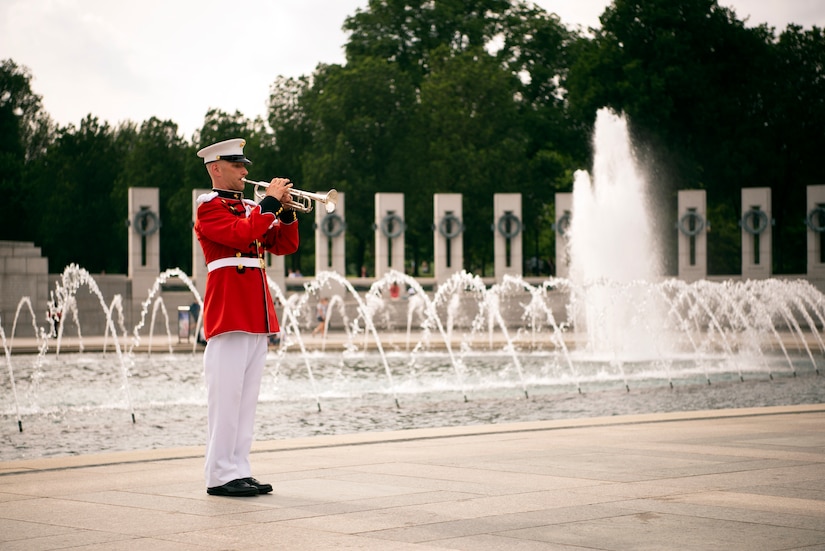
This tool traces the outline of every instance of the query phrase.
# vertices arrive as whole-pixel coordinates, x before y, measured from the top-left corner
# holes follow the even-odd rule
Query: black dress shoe
[[[255,496],[260,493],[258,488],[249,484],[243,479],[237,479],[220,486],[207,488],[207,493],[211,495],[234,497],[246,497]]]
[[[258,491],[259,494],[264,494],[272,492],[273,488],[271,484],[263,483],[252,477],[241,479],[241,480],[251,486],[255,487]]]

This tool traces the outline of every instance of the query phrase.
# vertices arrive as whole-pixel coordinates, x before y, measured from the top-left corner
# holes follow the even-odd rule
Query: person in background
[[[190,335],[194,335],[197,341],[200,342],[200,336],[198,333],[198,323],[200,316],[200,305],[196,300],[190,304],[189,310],[190,318]]]
[[[57,336],[59,332],[59,328],[61,320],[61,310],[54,308],[56,309],[47,311],[47,317],[53,326],[52,335]]]
[[[316,320],[318,324],[312,332],[313,337],[318,333],[324,334],[325,330],[325,325],[328,306],[329,299],[326,297],[322,297],[316,306]]]
[[[203,359],[207,396],[207,439],[204,471],[208,495],[242,497],[268,493],[274,490],[270,484],[262,483],[252,476],[249,456],[253,438],[254,421],[269,337],[280,330],[265,271],[264,252],[282,255],[295,253],[300,245],[296,212],[285,207],[292,198],[290,194],[291,183],[286,178],[273,178],[259,204],[245,198],[243,194],[249,161],[243,154],[244,139],[233,139],[213,144],[198,151],[212,182],[212,191],[198,197],[194,230],[202,248],[207,266],[207,276],[203,308],[203,327],[206,344]]]

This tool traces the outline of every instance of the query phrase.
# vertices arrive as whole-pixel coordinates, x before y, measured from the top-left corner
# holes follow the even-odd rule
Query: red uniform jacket
[[[207,265],[222,259],[237,259],[234,264],[208,270],[203,313],[204,319],[203,326],[206,339],[225,332],[240,331],[256,334],[271,334],[280,331],[264,268],[264,251],[282,255],[294,253],[299,245],[298,223],[293,211],[284,211],[279,201],[271,197],[265,197],[259,204],[243,199],[242,193],[224,190],[214,190],[198,198],[197,218],[194,229],[203,251]],[[257,265],[240,267],[239,262]]]

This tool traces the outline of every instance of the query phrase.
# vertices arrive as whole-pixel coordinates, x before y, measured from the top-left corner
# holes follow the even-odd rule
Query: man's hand
[[[285,178],[273,178],[270,183],[269,187],[266,188],[266,195],[271,196],[278,200],[283,204],[285,204],[293,200],[289,191],[293,186],[289,179]]]

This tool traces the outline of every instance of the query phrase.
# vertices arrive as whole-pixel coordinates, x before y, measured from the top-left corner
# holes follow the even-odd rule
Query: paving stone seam
[[[485,436],[577,429],[588,429],[613,426],[627,426],[713,420],[825,413],[825,404],[722,410],[704,410],[693,412],[677,412],[582,419],[553,420],[502,425],[481,425],[457,427],[445,427],[441,429],[414,429],[410,431],[418,434],[403,436],[407,431],[386,432],[385,438],[373,439],[379,433],[367,433],[331,436],[345,439],[344,441],[288,445],[290,440],[280,441],[257,442],[258,448],[252,450],[251,454],[258,454],[413,442],[464,437]],[[76,464],[64,464],[88,456],[67,456],[0,462],[0,477],[31,473],[54,472],[110,466],[198,459],[204,454],[200,448],[195,452],[185,448],[165,450],[136,450],[132,452],[112,452],[119,455],[129,455],[146,451],[169,454],[161,457],[117,458],[107,458],[98,462],[84,462]],[[36,463],[65,463],[54,466],[37,466]],[[303,442],[312,438],[294,439]]]

